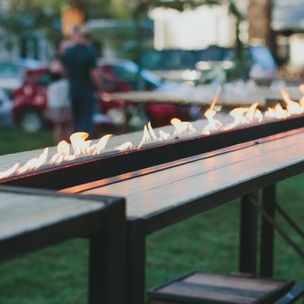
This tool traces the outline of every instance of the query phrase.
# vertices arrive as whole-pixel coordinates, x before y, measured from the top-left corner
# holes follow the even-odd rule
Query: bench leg
[[[241,198],[241,203],[240,226],[240,244],[239,267],[239,271],[247,273],[256,274],[257,258],[257,227],[258,229],[257,220],[257,210],[251,202],[251,200],[258,200],[258,193],[250,193]]]
[[[273,277],[274,253],[274,229],[270,222],[262,216],[261,223],[261,237],[260,260],[260,275],[266,277]],[[274,184],[263,189],[262,194],[262,207],[273,220],[275,216],[276,194],[276,187]]]
[[[145,253],[146,249],[145,242],[145,232],[144,228],[143,221],[139,220],[134,220],[132,221],[128,221],[127,236],[127,304],[144,304],[145,300]]]
[[[125,208],[121,203],[111,208],[110,212],[104,214],[101,220],[103,227],[102,231],[90,237],[89,268],[89,304],[126,304],[126,263],[125,259],[126,255],[126,231]]]

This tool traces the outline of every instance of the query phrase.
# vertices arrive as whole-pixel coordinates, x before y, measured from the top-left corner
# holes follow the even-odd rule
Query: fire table
[[[0,184],[44,188],[82,195],[111,195],[125,197],[127,201],[127,304],[143,304],[145,285],[145,240],[148,235],[161,229],[195,215],[216,207],[235,198],[242,197],[241,208],[240,247],[240,271],[256,273],[258,248],[257,233],[257,211],[260,207],[256,191],[263,189],[262,213],[268,212],[262,221],[260,257],[260,275],[271,276],[273,271],[273,229],[269,222],[276,226],[273,219],[275,200],[275,183],[304,171],[304,98],[298,103],[291,100],[285,95],[286,109],[279,105],[269,109],[263,115],[255,103],[248,108],[238,108],[231,111],[234,120],[225,125],[215,118],[215,100],[204,115],[209,121],[203,126],[198,122],[194,125],[176,120],[171,121],[175,129],[153,130],[150,124],[145,125],[143,136],[141,132],[111,138],[110,143],[105,151],[105,146],[111,136],[106,136],[95,142],[88,141],[84,133],[73,134],[71,138],[71,145],[66,142],[61,142],[56,149],[51,149],[52,155],[49,161],[47,150],[18,154],[0,158],[9,168],[0,173]],[[16,162],[36,154],[41,155],[33,158],[24,165]],[[300,248],[296,248],[299,254],[304,255]]]
[[[8,187],[0,186],[0,262],[5,261],[19,255],[27,253],[76,237],[88,237],[90,246],[89,265],[89,303],[94,304],[102,303],[113,304],[123,304],[125,297],[125,269],[124,265],[125,233],[125,207],[123,199],[92,195],[87,197],[39,190]]]
[[[240,240],[240,271],[256,273],[257,259],[257,215],[255,207],[251,204],[251,200],[257,200],[255,193],[258,189],[263,189],[263,204],[270,209],[275,200],[274,184],[282,180],[300,173],[304,172],[304,129],[300,129],[299,132],[289,132],[281,134],[282,138],[271,138],[261,143],[216,155],[207,158],[202,154],[186,163],[176,165],[164,170],[157,170],[146,175],[134,174],[120,181],[116,178],[100,181],[101,187],[96,183],[79,186],[79,190],[82,194],[117,195],[126,197],[127,203],[128,229],[127,253],[128,293],[128,304],[144,304],[145,276],[145,240],[148,235],[163,228],[210,209],[236,198],[242,197]],[[272,228],[263,221],[261,253],[261,275],[272,275],[273,253],[273,241]],[[77,186],[69,190],[77,193]]]

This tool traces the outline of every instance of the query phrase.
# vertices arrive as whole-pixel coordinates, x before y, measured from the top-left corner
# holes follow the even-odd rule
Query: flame
[[[70,161],[76,158],[75,157],[75,156],[70,154],[70,145],[64,140],[60,142],[59,143],[57,146],[57,153],[51,158],[50,163],[51,164],[53,164],[58,165],[64,161]]]
[[[303,96],[298,102],[292,100],[287,90],[283,89],[281,92],[287,108],[285,110],[279,102],[273,107],[269,107],[263,114],[258,108],[259,103],[254,103],[249,107],[239,107],[232,110],[230,114],[233,118],[233,122],[225,126],[218,120],[214,118],[219,110],[215,107],[220,94],[220,87],[209,108],[204,114],[208,121],[207,125],[202,132],[207,135],[214,131],[217,131],[222,129],[227,130],[246,124],[254,122],[260,122],[266,119],[285,119],[292,115],[304,114],[304,84],[298,87]],[[44,149],[42,153],[37,157],[33,158],[22,165],[18,163],[4,171],[0,172],[0,179],[36,170],[45,165],[58,165],[63,162],[70,161],[83,156],[99,155],[104,151],[109,140],[113,136],[110,134],[106,135],[101,138],[94,145],[88,138],[88,133],[82,132],[78,132],[70,135],[70,144],[66,141],[62,141],[58,144],[56,153],[48,161],[48,148]],[[123,143],[115,148],[116,151],[125,151],[142,147],[147,144],[157,141],[165,141],[176,135],[184,135],[195,133],[196,130],[190,122],[182,121],[178,118],[174,118],[170,121],[174,128],[173,133],[168,133],[163,130],[159,130],[157,135],[152,127],[150,122],[144,126],[143,136],[138,146],[134,146],[130,141]]]
[[[216,115],[217,111],[215,108],[216,103],[219,97],[221,90],[221,88],[219,88],[215,97],[212,102],[210,107],[204,114],[205,117],[207,118],[208,122],[207,126],[204,128],[202,133],[206,135],[208,135],[213,131],[217,131],[221,129],[222,125],[222,123],[218,120],[214,119],[215,115]]]
[[[242,107],[236,108],[231,111],[230,110],[230,114],[234,119],[234,121],[226,126],[225,129],[227,130],[235,128],[242,125],[252,123],[257,121],[258,122],[262,122],[264,118],[263,114],[262,113],[258,108],[259,103],[257,102],[248,107]]]
[[[19,174],[22,174],[28,171],[36,170],[44,164],[45,164],[48,156],[48,148],[45,148],[38,158],[33,158],[27,162],[21,167],[18,168],[16,172]]]
[[[164,141],[164,140],[168,140],[171,136],[171,134],[166,132],[162,130],[159,130],[159,140]]]
[[[104,136],[97,142],[97,144],[91,146],[90,149],[89,148],[91,154],[96,155],[97,155],[104,151],[107,144],[109,140],[113,135],[112,134],[108,134]]]
[[[128,141],[129,142],[126,142],[121,145],[116,147],[115,150],[120,151],[125,151],[129,150],[133,148],[133,146],[132,142]]]
[[[281,93],[285,103],[286,103],[286,107],[289,114],[300,114],[304,112],[304,110],[299,103],[296,102],[291,99],[289,94],[287,90],[288,89],[281,89]]]
[[[191,134],[195,132],[196,132],[196,130],[192,125],[190,122],[182,121],[181,120],[177,118],[172,118],[170,122],[174,127],[175,128],[174,135]]]
[[[5,171],[1,172],[0,173],[0,179],[3,179],[11,176],[12,175],[16,172],[20,165],[21,164],[17,163]]]
[[[71,144],[74,151],[74,155],[76,156],[83,155],[87,154],[91,141],[86,141],[86,140],[89,136],[89,134],[85,132],[79,132],[72,134],[70,137]]]
[[[70,155],[70,146],[66,141],[63,141],[59,142],[59,143],[57,147],[58,154],[65,158],[66,157]]]
[[[231,111],[230,110],[230,114],[234,119],[234,121],[226,126],[225,129],[228,130],[237,127],[241,125],[249,123],[245,115],[248,111],[248,108],[242,107],[239,108],[236,108]]]
[[[144,126],[143,135],[142,139],[138,146],[138,148],[140,148],[145,144],[147,144],[153,141],[157,141],[158,138],[157,137],[152,127],[150,121],[148,124]]]
[[[257,122],[262,122],[263,120],[263,116],[262,112],[258,109],[259,103],[257,102],[253,104],[248,108],[248,110],[245,115],[246,119],[250,122],[259,121]]]
[[[291,115],[286,111],[288,110],[283,109],[280,103],[278,103],[274,106],[276,107],[271,108],[271,107],[267,109],[267,111],[265,113],[265,117],[267,118],[274,119],[272,118],[279,119],[284,119]]]

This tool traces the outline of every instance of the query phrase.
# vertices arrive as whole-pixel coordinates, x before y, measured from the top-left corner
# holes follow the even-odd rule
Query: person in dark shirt
[[[85,37],[80,29],[75,29],[73,33],[73,45],[67,48],[63,56],[63,62],[69,81],[72,114],[73,126],[73,131],[77,132],[81,131],[89,133],[92,137],[94,129],[94,123],[93,119],[96,108],[95,91],[100,88],[99,75],[97,68],[95,50],[89,45],[88,45]]]

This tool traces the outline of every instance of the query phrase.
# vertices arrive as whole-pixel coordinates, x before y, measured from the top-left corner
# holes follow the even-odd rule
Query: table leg
[[[89,268],[89,304],[126,304],[126,263],[125,259],[126,255],[126,229],[125,208],[125,204],[117,204],[110,208],[109,212],[104,214],[101,218],[102,228],[100,232],[90,237]]]
[[[127,304],[144,304],[145,300],[145,253],[146,249],[145,242],[145,232],[143,222],[142,220],[135,220],[137,219],[128,221],[127,236]]]
[[[258,226],[257,221],[257,210],[251,202],[251,200],[258,200],[258,193],[250,193],[241,198],[241,204],[240,227],[240,245],[239,268],[240,272],[244,272],[249,273],[256,274],[257,258],[257,230]]]
[[[261,228],[261,237],[260,260],[260,275],[267,277],[272,277],[273,273],[274,257],[274,228],[268,220],[262,217]],[[273,220],[275,216],[276,194],[276,186],[275,184],[264,188],[262,194],[262,207]]]

